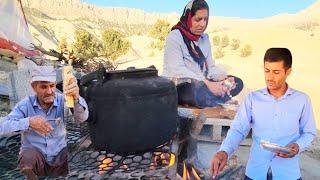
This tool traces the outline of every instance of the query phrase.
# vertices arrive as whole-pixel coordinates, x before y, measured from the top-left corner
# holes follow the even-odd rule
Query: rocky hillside
[[[176,14],[147,13],[142,10],[125,8],[101,7],[84,3],[79,0],[23,0],[24,10],[33,36],[37,44],[41,44],[45,49],[55,48],[62,37],[66,37],[68,43],[72,43],[74,31],[77,29],[83,29],[88,31],[99,38],[102,31],[108,28],[115,28],[127,35],[127,37],[134,35],[147,35],[152,25],[159,19],[165,20],[173,24],[180,17]]]
[[[24,0],[24,6],[30,9],[35,9],[42,12],[44,16],[46,15],[56,19],[78,20],[81,19],[89,20],[98,24],[101,20],[114,23],[125,24],[153,24],[156,20],[161,18],[170,22],[175,20],[175,18],[179,15],[175,14],[147,13],[142,10],[137,9],[106,7],[99,7],[94,5],[83,3],[79,0]]]
[[[166,20],[171,24],[177,23],[179,15],[174,13],[170,14],[158,13],[147,13],[142,10],[129,8],[99,7],[95,5],[84,3],[80,0],[22,0],[25,12],[30,25],[33,35],[38,43],[42,43],[45,48],[55,48],[58,42],[61,37],[67,37],[67,41],[72,42],[74,29],[84,29],[99,37],[101,33],[104,29],[112,27],[124,32],[127,36],[136,35],[146,35],[154,22],[160,19]],[[319,28],[320,20],[320,0],[313,4],[313,5],[297,14],[283,14],[259,20],[252,20],[236,18],[222,17],[211,17],[207,31],[212,32],[241,27],[255,27],[258,21],[261,28],[273,26],[288,26],[304,30],[309,29]]]
[[[319,0],[314,3],[314,4],[307,8],[301,11],[299,14],[306,17],[315,19],[319,21],[320,21],[320,2]]]

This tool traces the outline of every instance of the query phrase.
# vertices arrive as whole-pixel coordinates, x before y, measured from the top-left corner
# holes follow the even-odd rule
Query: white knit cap
[[[54,66],[38,66],[32,70],[31,77],[31,83],[37,81],[43,81],[52,82],[56,82],[56,72],[53,67]]]

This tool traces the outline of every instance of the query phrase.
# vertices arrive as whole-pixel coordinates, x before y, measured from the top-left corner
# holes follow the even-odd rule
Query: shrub
[[[295,25],[296,29],[306,31],[313,31],[316,27],[320,25],[318,22],[312,21],[308,21],[298,24]]]
[[[224,57],[225,53],[221,47],[219,47],[215,49],[213,55],[215,59],[219,59],[223,57]]]
[[[223,48],[228,46],[229,44],[229,37],[226,35],[222,37],[220,46]]]
[[[232,41],[230,45],[231,45],[231,49],[233,50],[237,50],[240,46],[240,40],[238,39],[232,39]]]
[[[83,30],[76,30],[75,33],[75,41],[72,46],[72,48],[77,59],[78,60],[75,60],[80,62],[76,62],[81,64],[85,61],[94,57],[97,57],[99,52],[100,46],[97,39],[93,38],[95,37],[87,31]]]
[[[57,49],[58,51],[62,51],[60,50],[67,48],[67,44],[66,37],[62,37],[59,42]]]
[[[170,24],[167,22],[163,20],[157,20],[155,24],[152,27],[149,33],[151,37],[164,41],[169,33],[170,31]]]
[[[127,53],[130,47],[131,47],[131,43],[128,41],[124,39],[124,35],[118,31],[117,31],[113,29],[108,29],[104,31],[102,35],[102,45],[103,43],[102,55],[111,60],[114,61],[119,57]]]
[[[212,40],[214,46],[219,46],[220,44],[220,37],[216,35],[216,36],[213,37]]]
[[[160,50],[162,50],[164,46],[165,42],[164,44],[166,38],[170,31],[170,24],[167,22],[163,20],[157,20],[155,24],[152,27],[149,33],[150,36],[158,40],[156,41],[158,42],[152,42],[150,45],[151,47],[155,49],[156,48]]]
[[[252,53],[252,47],[250,45],[246,45],[240,49],[240,57],[247,57],[251,55]]]

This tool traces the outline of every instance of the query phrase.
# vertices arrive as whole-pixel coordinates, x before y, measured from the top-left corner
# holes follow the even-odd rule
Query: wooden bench
[[[201,133],[198,137],[198,140],[212,142],[217,142],[221,143],[224,138],[223,135],[224,135],[223,130],[225,127],[230,128],[232,121],[234,118],[236,114],[237,108],[233,107],[231,108],[220,106],[212,108],[206,108],[202,109],[191,107],[189,107],[179,106],[178,110],[179,114],[179,116],[190,118],[194,118],[200,115],[200,113],[203,113],[206,119],[205,120],[204,125],[207,126],[211,126],[212,131],[209,136],[207,135],[201,135]],[[251,144],[251,140],[247,138],[246,140],[241,143],[241,145],[249,145]]]

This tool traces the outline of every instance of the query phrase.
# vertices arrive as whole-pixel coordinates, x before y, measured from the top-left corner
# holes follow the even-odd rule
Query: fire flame
[[[186,167],[186,165],[184,162],[183,167],[183,180],[190,180],[190,176],[188,171]]]
[[[112,162],[112,159],[111,158],[107,158],[103,160],[102,163],[104,164],[108,164]]]
[[[201,180],[201,179],[194,168],[192,168],[192,173],[195,179],[197,180]]]
[[[111,169],[113,165],[112,160],[111,158],[107,158],[102,161],[102,162],[99,166],[99,173],[104,173],[104,171]]]
[[[173,166],[175,163],[175,158],[176,160],[175,154],[171,153],[170,152],[170,156],[169,167]]]
[[[200,176],[198,174],[194,168],[192,166],[191,171],[192,172],[189,172],[187,167],[185,163],[183,165],[183,175],[182,179],[185,180],[189,180],[193,179],[197,180],[201,180]]]

